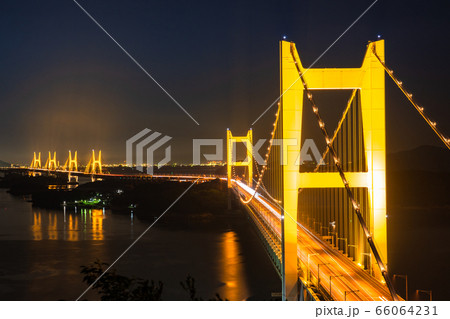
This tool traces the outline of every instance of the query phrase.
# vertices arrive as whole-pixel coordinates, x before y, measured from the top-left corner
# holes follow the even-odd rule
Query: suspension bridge
[[[384,57],[384,40],[368,43],[367,50],[360,68],[304,68],[294,42],[280,41],[280,86],[281,94],[270,133],[269,142],[263,164],[256,161],[253,146],[253,133],[251,129],[243,136],[237,136],[227,129],[227,176],[183,175],[109,174],[102,171],[101,151],[97,157],[94,151],[84,170],[80,171],[76,153],[69,155],[64,165],[60,166],[55,154],[49,153],[47,162],[41,166],[41,153],[35,154],[29,167],[23,169],[32,174],[47,172],[68,174],[69,180],[83,176],[91,176],[93,180],[100,178],[165,178],[181,180],[205,180],[218,178],[227,179],[230,206],[232,196],[236,196],[249,214],[282,281],[282,300],[401,300],[394,288],[388,271],[386,185],[385,72],[389,76],[449,150],[450,141],[404,88],[403,84],[386,65]],[[304,104],[312,109],[326,146],[320,162],[312,169],[303,165],[300,150],[302,142]],[[327,128],[332,126],[324,121],[314,97],[315,92],[321,90],[351,90],[351,95],[332,135]],[[246,144],[246,157],[244,161],[236,161],[236,143]]]
[[[32,161],[29,166],[21,167],[2,168],[1,171],[13,172],[25,174],[32,176],[47,174],[59,176],[67,176],[68,183],[78,183],[79,177],[89,178],[93,181],[108,179],[141,180],[149,180],[157,178],[161,179],[165,179],[173,181],[196,181],[201,182],[215,179],[219,176],[208,174],[145,174],[134,171],[125,173],[112,173],[104,170],[104,166],[102,163],[102,154],[100,150],[97,154],[93,149],[90,158],[87,164],[81,166],[77,158],[77,151],[72,155],[71,150],[63,166],[56,158],[56,152],[48,152],[48,157],[44,165],[42,165],[41,156],[41,152],[34,152]]]
[[[368,44],[361,68],[304,68],[294,43],[280,41],[280,82],[281,94],[263,163],[257,163],[253,157],[252,144],[252,129],[244,136],[235,136],[227,131],[227,174],[230,193],[236,194],[249,213],[282,280],[282,300],[401,300],[394,288],[388,272],[386,186],[385,74],[386,71],[414,107],[449,150],[450,140],[441,133],[436,123],[430,119],[405,89],[402,83],[387,66],[384,59],[384,39]],[[313,170],[301,165],[300,150],[303,130],[302,125],[304,103],[310,105],[327,146],[320,161]],[[351,90],[351,95],[333,134],[329,134],[330,123],[325,123],[314,97],[317,90]],[[247,146],[247,158],[243,161],[236,161],[236,143],[243,143]],[[255,166],[257,174],[252,174]]]

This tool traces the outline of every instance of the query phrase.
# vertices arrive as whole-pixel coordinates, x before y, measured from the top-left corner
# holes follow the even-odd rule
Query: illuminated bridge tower
[[[231,203],[230,190],[232,186],[232,170],[234,166],[247,167],[247,185],[252,188],[253,174],[253,148],[252,133],[252,129],[249,130],[246,136],[233,136],[230,130],[227,128],[227,183],[229,192],[228,201],[228,207],[231,208]],[[247,155],[245,161],[236,161],[236,143],[243,143],[246,145]]]
[[[30,165],[30,168],[41,168],[41,154],[39,151],[38,156],[37,158],[36,153],[37,152],[34,152],[33,157],[33,159]]]
[[[45,169],[50,170],[56,170],[58,166],[56,159],[56,152],[54,152],[53,158],[50,151],[48,154],[48,158],[45,165]]]
[[[85,173],[88,174],[92,174],[92,176],[95,174],[102,174],[102,169],[101,154],[101,150],[99,151],[98,158],[96,158],[94,149],[93,151],[92,149],[92,155],[85,169]]]
[[[352,189],[361,191],[357,197],[360,203],[364,204],[364,219],[384,263],[387,257],[386,210],[386,171],[385,164],[386,158],[385,135],[385,94],[384,71],[382,64],[378,62],[374,52],[384,61],[384,40],[369,43],[361,68],[328,68],[304,69],[302,65],[294,43],[280,41],[281,112],[280,124],[275,135],[279,138],[297,140],[296,145],[290,145],[282,150],[286,161],[280,169],[280,197],[285,213],[290,215],[284,218],[284,244],[285,260],[284,267],[285,277],[283,285],[288,300],[296,299],[298,288],[297,231],[297,220],[304,224],[312,221],[312,212],[308,211],[304,201],[298,201],[305,194],[299,194],[299,190],[323,191],[328,193],[315,201],[315,205],[327,205],[335,211],[318,213],[313,217],[317,219],[310,227],[320,234],[322,231],[321,227],[328,228],[328,232],[334,240],[334,246],[339,239],[343,239],[341,244],[347,243],[343,250],[359,264],[365,266],[377,279],[382,280],[381,273],[377,267],[373,267],[373,255],[368,247],[366,238],[344,192],[344,185],[337,170],[306,172],[302,172],[298,158],[302,139],[302,127],[304,87],[299,75],[301,73],[310,90],[354,90],[354,103],[357,110],[354,122],[359,122],[361,137],[359,142],[364,164],[357,168],[344,165],[345,175]],[[356,151],[351,147],[342,147],[337,152],[340,159],[351,156]],[[345,129],[349,132],[349,141],[341,139],[341,144],[350,143],[358,131],[350,126]],[[310,215],[300,221],[302,214]],[[342,207],[338,212],[336,207]],[[318,224],[319,217],[322,224]]]
[[[69,172],[68,177],[68,182],[72,182],[73,181],[78,182],[78,176],[72,176],[71,174],[72,172],[76,172],[78,171],[77,158],[77,151],[75,151],[74,156],[74,158],[72,158],[71,151],[69,151],[69,155],[63,167],[63,170]]]
[[[77,158],[77,151],[75,151],[74,156],[72,159],[71,151],[69,151],[69,155],[63,167],[63,170],[71,172],[72,171],[78,171]]]

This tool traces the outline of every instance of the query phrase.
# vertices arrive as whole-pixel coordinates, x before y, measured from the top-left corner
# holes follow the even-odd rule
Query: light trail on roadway
[[[297,255],[307,273],[303,275],[303,280],[308,285],[315,285],[323,296],[331,297],[332,300],[367,301],[382,301],[393,300],[386,286],[377,280],[343,254],[301,224],[297,222],[297,234],[298,242]],[[256,193],[253,200],[249,204],[260,216],[277,236],[281,243],[281,208],[274,205],[259,193]],[[238,180],[234,180],[233,183],[237,192],[247,198],[253,195],[254,190]]]

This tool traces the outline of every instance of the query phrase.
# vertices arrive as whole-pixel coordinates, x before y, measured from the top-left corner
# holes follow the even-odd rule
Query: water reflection
[[[33,223],[31,227],[33,236],[33,240],[42,240],[42,228],[41,223],[42,225],[42,219],[41,214],[39,211],[38,213],[34,212],[33,215]]]
[[[20,198],[13,197],[4,190],[0,189],[0,247],[5,257],[0,263],[0,300],[73,300],[87,287],[81,280],[80,265],[87,265],[97,259],[108,262],[116,259],[126,247],[148,228],[150,222],[143,222],[135,212],[128,215],[114,214],[108,210],[85,211],[81,212],[81,208],[68,207],[64,210],[55,210],[32,207],[30,203]],[[148,236],[142,237],[140,245],[136,245],[126,257],[122,273],[144,278],[161,280],[167,287],[165,298],[169,300],[177,300],[186,298],[186,294],[180,289],[179,281],[186,277],[186,273],[192,273],[198,283],[199,295],[204,298],[212,298],[217,291],[223,297],[232,300],[240,300],[257,294],[266,295],[276,290],[279,285],[278,279],[262,249],[258,250],[260,246],[259,239],[245,229],[245,216],[236,215],[229,218],[240,220],[239,226],[233,226],[232,231],[200,231],[196,229],[179,232],[180,225],[185,226],[183,220],[172,229],[165,227],[155,227]],[[213,228],[224,230],[228,229],[220,218]],[[257,269],[258,276],[249,276],[249,270]],[[180,250],[181,240],[187,249]]]
[[[89,213],[91,213],[92,229],[92,239],[95,240],[103,240],[104,238],[103,231],[103,227],[104,211],[100,209],[94,209]]]
[[[48,215],[49,219],[48,224],[48,238],[51,240],[57,240],[58,238],[57,220],[57,216],[56,213],[49,213]]]
[[[66,233],[67,235],[66,239],[69,241],[77,241],[79,240],[78,221],[78,216],[76,215],[69,214],[69,217],[68,230]]]
[[[225,283],[224,292],[225,297],[230,300],[241,300],[247,298],[249,290],[247,285],[243,262],[237,235],[234,231],[228,231],[223,234],[220,243],[222,255],[221,266],[222,264],[221,281]]]
[[[52,240],[65,240],[69,241],[92,240],[99,241],[104,240],[105,236],[104,231],[104,221],[106,218],[106,214],[104,209],[81,209],[79,215],[75,209],[73,212],[67,212],[66,207],[64,207],[63,217],[59,212],[49,212],[44,214],[40,211],[33,211],[33,222],[31,226],[32,239],[38,241],[45,239]]]

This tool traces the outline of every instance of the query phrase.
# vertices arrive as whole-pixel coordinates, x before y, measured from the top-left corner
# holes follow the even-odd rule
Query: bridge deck
[[[174,174],[170,175],[160,174],[155,174],[153,175],[141,173],[142,174],[123,174],[101,173],[88,173],[80,171],[70,171],[59,169],[51,170],[44,168],[35,168],[13,167],[7,167],[5,168],[0,168],[0,171],[23,172],[47,173],[54,174],[69,174],[69,173],[73,176],[81,176],[99,178],[103,178],[138,179],[151,179],[155,178],[166,179],[171,179],[191,181],[196,179],[203,180],[213,180],[218,178],[225,179],[222,177],[217,175],[197,174],[187,175],[189,174]]]
[[[302,225],[297,223],[298,248],[297,252],[300,263],[300,269],[304,272],[299,276],[309,284],[316,286],[321,294],[334,300],[347,300],[378,301],[393,300],[386,286],[377,280],[357,265],[350,259],[321,238]],[[249,204],[253,209],[259,213],[260,217],[265,220],[265,226],[269,225],[276,236],[281,242],[281,209],[267,200],[260,194],[256,194],[254,198]],[[233,185],[236,191],[247,198],[253,194],[253,190],[243,183],[238,181],[234,181]],[[309,260],[309,271],[307,270],[308,258]]]

